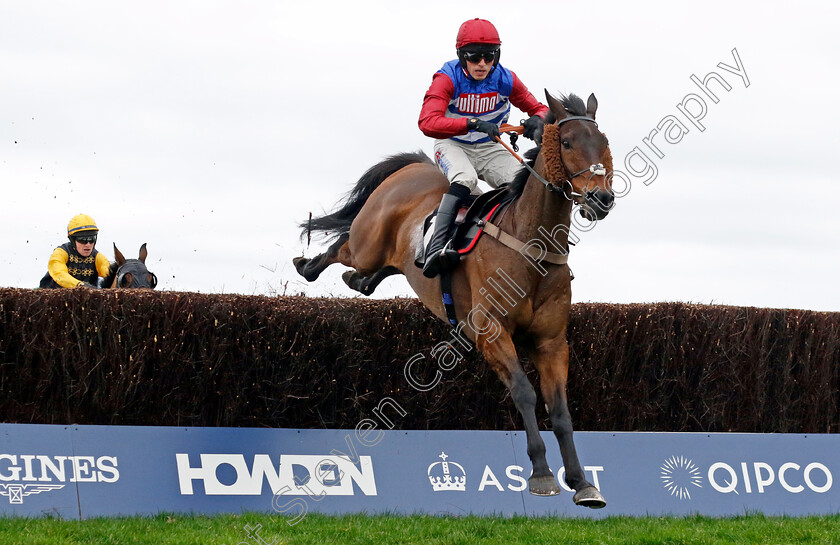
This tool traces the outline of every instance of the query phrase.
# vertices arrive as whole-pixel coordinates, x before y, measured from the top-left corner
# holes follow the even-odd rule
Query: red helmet
[[[465,22],[460,27],[457,35],[456,44],[456,49],[459,49],[468,44],[485,44],[502,45],[498,32],[492,23],[483,19],[476,18]]]

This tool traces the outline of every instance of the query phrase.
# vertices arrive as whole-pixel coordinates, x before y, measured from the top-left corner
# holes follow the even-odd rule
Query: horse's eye
[[[562,139],[561,143],[565,149],[571,149],[571,144],[568,139]]]

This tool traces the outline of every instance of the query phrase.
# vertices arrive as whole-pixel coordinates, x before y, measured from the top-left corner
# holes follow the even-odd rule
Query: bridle
[[[154,290],[158,282],[155,274],[150,272],[140,260],[136,259],[127,259],[124,263],[117,268],[116,275],[116,287],[139,288],[145,287],[142,282],[138,280],[139,275],[148,274],[150,277],[149,287]],[[126,274],[131,274],[131,286],[122,286],[122,282]]]
[[[594,175],[606,176],[606,170],[600,162],[574,173],[571,172],[562,157],[562,153],[558,153],[560,162],[565,174],[565,178],[558,181],[561,185],[550,182],[538,173],[499,137],[495,137],[495,140],[503,145],[527,170],[551,192],[560,193],[566,199],[580,204],[595,193],[596,189],[587,190],[584,194],[577,193],[574,189],[571,180],[588,172],[591,172],[590,178]],[[569,116],[555,123],[558,128],[563,124],[570,121],[580,121],[591,122],[597,127],[597,123],[594,119],[587,116]],[[516,127],[504,126],[499,129],[503,132],[515,132]]]

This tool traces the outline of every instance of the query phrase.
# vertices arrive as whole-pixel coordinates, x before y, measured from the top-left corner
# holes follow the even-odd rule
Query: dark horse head
[[[139,253],[139,259],[126,259],[114,244],[115,261],[111,266],[111,270],[108,276],[104,280],[102,285],[106,288],[141,288],[154,289],[157,284],[157,277],[146,268],[145,261],[147,254],[145,242],[141,247]]]
[[[556,177],[562,180],[564,193],[578,205],[581,216],[590,221],[602,220],[613,207],[615,198],[610,182],[612,175],[612,161],[606,136],[599,131],[595,118],[598,104],[594,94],[590,95],[585,106],[579,97],[573,94],[556,99],[546,91],[546,96],[550,111],[546,121],[547,129],[550,123],[557,130],[545,131],[542,144],[549,170],[552,155],[556,160]],[[555,141],[549,142],[552,137]]]

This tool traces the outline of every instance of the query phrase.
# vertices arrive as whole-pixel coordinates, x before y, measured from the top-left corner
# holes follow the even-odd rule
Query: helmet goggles
[[[462,58],[468,62],[473,63],[478,63],[483,59],[488,63],[492,63],[496,62],[500,48],[488,49],[483,48],[479,50],[473,50],[465,49],[462,53]]]

